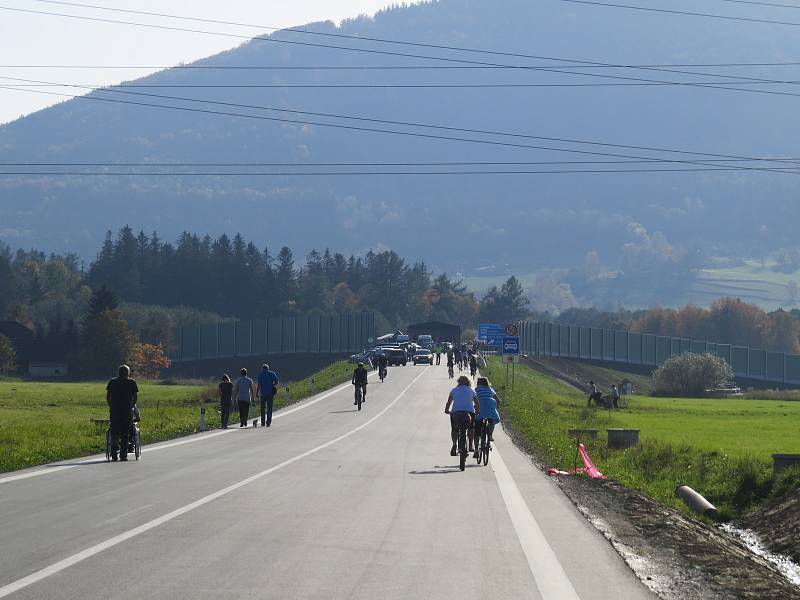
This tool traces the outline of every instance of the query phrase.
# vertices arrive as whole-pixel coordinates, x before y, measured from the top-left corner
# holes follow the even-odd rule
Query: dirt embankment
[[[774,565],[755,555],[742,544],[717,528],[700,523],[637,492],[623,487],[613,481],[594,481],[577,477],[558,480],[562,489],[578,508],[612,544],[644,583],[665,600],[706,600],[729,599],[763,600],[769,598],[800,599],[800,589],[787,580]]]
[[[737,528],[751,530],[758,534],[765,548],[771,552],[791,558],[796,564],[800,564],[800,489],[795,491],[775,501],[748,514],[734,523]]]

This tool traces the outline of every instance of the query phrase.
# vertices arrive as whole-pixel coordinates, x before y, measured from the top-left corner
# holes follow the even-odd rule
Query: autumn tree
[[[159,378],[161,370],[169,368],[171,363],[162,346],[158,345],[143,343],[134,343],[129,356],[128,362],[134,376],[145,379],[154,380]]]

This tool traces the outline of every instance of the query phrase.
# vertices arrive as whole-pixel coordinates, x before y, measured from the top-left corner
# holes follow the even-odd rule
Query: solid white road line
[[[518,538],[528,562],[529,567],[542,597],[547,600],[553,599],[564,600],[580,600],[566,573],[530,511],[519,489],[504,462],[496,446],[493,446],[491,464],[504,501]]]
[[[58,466],[46,467],[37,470],[1,478],[0,484],[8,483],[63,471],[92,463],[104,458],[104,455],[96,455],[91,458],[68,464]],[[142,450],[148,453],[207,440],[236,431],[238,428],[225,429],[203,435],[194,435],[188,438],[176,441],[144,446]],[[336,387],[313,400],[303,401],[295,408],[277,411],[273,417],[273,420],[289,415],[314,405],[347,388],[351,383],[346,383]],[[374,371],[367,376],[374,375]]]
[[[327,442],[233,484],[144,524],[113,537],[8,584],[0,588],[0,599],[14,593],[128,540],[146,532],[248,485],[280,469],[296,462],[349,437],[375,422],[398,402],[426,371],[424,369],[380,412],[361,425]]]

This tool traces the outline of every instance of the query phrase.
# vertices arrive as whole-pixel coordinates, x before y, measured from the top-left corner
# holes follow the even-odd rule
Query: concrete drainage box
[[[607,429],[608,437],[608,448],[618,448],[623,449],[637,446],[639,441],[639,434],[640,430],[636,429]]]

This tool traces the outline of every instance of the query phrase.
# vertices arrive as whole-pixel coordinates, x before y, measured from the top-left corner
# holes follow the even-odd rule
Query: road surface
[[[489,467],[470,464],[464,473],[449,454],[449,418],[442,413],[451,383],[445,366],[392,367],[384,384],[372,378],[363,412],[356,412],[348,384],[277,413],[271,428],[220,430],[144,448],[141,462],[107,463],[100,456],[0,476],[0,599],[184,599],[299,598],[387,600],[407,598],[617,600],[653,598],[604,539],[498,427]]]

